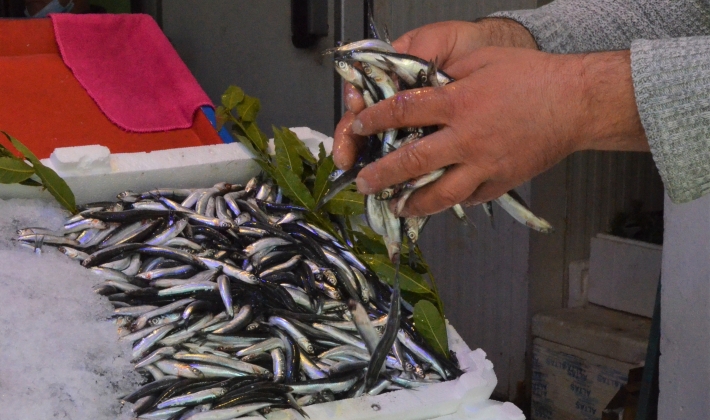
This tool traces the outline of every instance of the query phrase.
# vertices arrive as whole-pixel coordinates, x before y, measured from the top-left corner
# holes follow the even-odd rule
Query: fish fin
[[[305,418],[310,418],[310,417],[303,409],[298,403],[291,393],[286,393],[287,398],[290,406]]]

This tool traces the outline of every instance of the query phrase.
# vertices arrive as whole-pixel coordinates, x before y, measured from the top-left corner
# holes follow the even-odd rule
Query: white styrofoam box
[[[107,146],[93,145],[88,146],[59,148],[54,150],[50,157],[50,161],[55,170],[60,171],[64,174],[74,174],[78,175],[95,174],[102,174],[111,172],[110,151]]]
[[[42,159],[43,164],[55,170],[68,184],[74,193],[77,203],[110,200],[114,200],[117,193],[127,190],[141,192],[160,187],[176,187],[187,188],[202,187],[219,182],[243,183],[259,173],[260,169],[246,148],[238,142],[234,143],[170,149],[150,152],[111,154],[107,147],[97,145],[57,148],[48,159]],[[332,138],[306,127],[296,127],[291,129],[317,156],[319,143],[323,142],[326,152],[332,151]],[[51,198],[48,192],[36,187],[0,184],[0,198]]]
[[[628,382],[628,371],[636,365],[619,361],[541,339],[535,337],[533,345],[532,399],[531,420],[601,420],[602,411],[620,388]]]
[[[240,143],[232,143],[140,153],[108,154],[99,146],[75,147],[55,150],[50,159],[43,160],[44,164],[56,170],[67,182],[75,193],[77,203],[115,199],[116,193],[127,190],[141,192],[160,187],[189,188],[207,186],[221,181],[243,183],[258,173],[259,168],[247,150]],[[524,420],[524,414],[512,404],[494,402],[489,399],[497,383],[492,364],[481,349],[471,351],[452,326],[447,324],[450,348],[456,352],[461,368],[466,372],[460,378],[412,390],[404,390],[305,407],[312,420],[337,418],[347,420],[368,419],[421,419]],[[317,155],[319,142],[323,142],[327,152],[332,151],[332,139],[307,127],[299,127],[290,129]],[[0,198],[52,198],[38,188],[15,185],[0,185]],[[268,414],[269,419],[301,419],[300,415],[290,410]]]
[[[652,318],[657,287],[661,270],[661,260],[662,246],[605,234],[599,234],[591,240],[591,245],[588,298],[589,302],[619,310]]]
[[[501,402],[488,400],[470,407],[470,411],[461,409],[456,413],[435,418],[435,420],[458,420],[462,419],[475,420],[524,420],[525,416],[519,408],[510,402]]]

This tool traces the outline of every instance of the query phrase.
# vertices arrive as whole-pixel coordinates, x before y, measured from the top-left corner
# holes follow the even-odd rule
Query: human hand
[[[552,166],[574,151],[586,149],[629,150],[649,150],[635,103],[628,51],[579,55],[556,55],[518,48],[482,48],[451,64],[446,70],[456,81],[440,88],[425,88],[401,92],[364,110],[349,120],[354,134],[367,135],[382,132],[389,128],[439,126],[438,131],[388,154],[362,170],[357,180],[358,189],[364,194],[373,194],[385,188],[444,167],[449,168],[439,180],[420,189],[411,196],[400,216],[433,214],[459,203],[476,204],[494,199]]]
[[[475,49],[488,46],[515,47],[536,49],[537,45],[529,32],[523,26],[512,20],[501,18],[491,18],[474,22],[452,21],[431,24],[412,30],[393,42],[393,46],[398,52],[413,55],[426,60],[437,60],[439,68],[445,70],[470,54]],[[348,110],[342,118],[335,130],[334,141],[334,162],[340,169],[348,169],[354,164],[359,148],[363,143],[363,138],[352,133],[351,124],[356,114],[365,108],[364,101],[358,90],[346,82],[344,92],[344,101]]]

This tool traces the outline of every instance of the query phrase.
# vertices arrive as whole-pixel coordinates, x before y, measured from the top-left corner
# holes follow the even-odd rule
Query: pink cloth
[[[194,113],[202,105],[212,106],[210,100],[153,19],[149,15],[133,14],[114,15],[110,14],[85,15],[65,14],[51,14],[56,40],[64,62],[109,120],[125,130],[135,132],[153,132],[192,127]]]

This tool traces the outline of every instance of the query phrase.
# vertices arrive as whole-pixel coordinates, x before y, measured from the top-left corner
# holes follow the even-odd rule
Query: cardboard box
[[[626,384],[628,379],[628,371],[636,365],[597,355],[535,337],[533,344],[532,401],[531,420],[601,420],[603,410],[612,399],[620,388]]]

